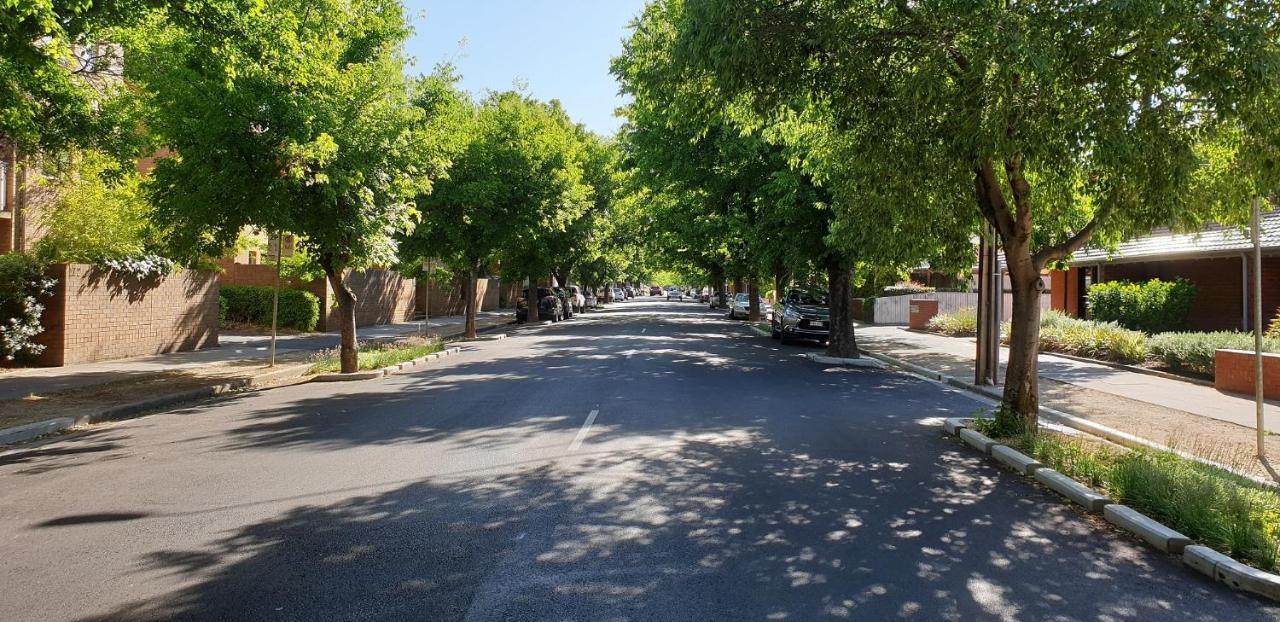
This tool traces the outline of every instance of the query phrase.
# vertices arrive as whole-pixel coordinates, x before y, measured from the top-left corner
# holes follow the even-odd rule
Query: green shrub
[[[270,325],[273,299],[273,288],[264,286],[222,286],[220,296],[226,303],[225,321],[238,322],[261,325]],[[295,289],[282,289],[280,293],[279,308],[279,326],[305,331],[313,331],[318,323],[320,310],[318,297],[309,292]]]
[[[1163,333],[1152,336],[1149,340],[1150,351],[1170,368],[1179,371],[1189,371],[1213,376],[1215,368],[1215,351],[1219,349],[1254,350],[1254,336],[1249,333],[1230,331],[1219,331],[1204,333],[1182,332]],[[1263,347],[1263,352],[1280,352],[1280,339],[1266,338]]]
[[[1148,338],[1143,332],[1127,329],[1115,323],[1078,319],[1055,310],[1046,310],[1042,312],[1040,327],[1040,350],[1047,352],[1055,352],[1096,359],[1132,364],[1144,361],[1148,354]],[[1010,333],[1007,323],[1002,330],[1004,342],[1007,346]]]
[[[890,296],[907,295],[929,293],[936,291],[936,288],[927,286],[912,282],[901,282],[894,285],[884,287],[879,295],[886,296]]]
[[[218,320],[220,324],[226,322],[228,310],[228,302],[225,296],[220,295],[218,299]]]
[[[52,293],[55,281],[46,276],[43,262],[25,254],[13,253],[0,256],[0,356],[12,361],[20,357],[40,354],[46,347],[31,341],[45,329],[40,322],[44,306],[39,299]]]
[[[1196,292],[1195,284],[1185,280],[1165,281],[1155,279],[1141,283],[1118,281],[1094,284],[1088,289],[1087,304],[1090,317],[1103,322],[1115,322],[1127,328],[1152,333],[1183,329]]]
[[[976,309],[972,307],[965,307],[953,313],[935,315],[928,323],[927,330],[950,336],[971,336],[976,335],[977,326]]]

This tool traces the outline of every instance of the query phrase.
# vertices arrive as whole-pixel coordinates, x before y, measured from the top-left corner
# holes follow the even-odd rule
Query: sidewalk
[[[1042,405],[1221,462],[1257,471],[1254,403],[1250,397],[1222,393],[1208,386],[1040,353],[1040,399]],[[900,326],[857,325],[859,347],[973,381],[976,343],[972,338],[958,338],[907,330]],[[1273,400],[1267,407],[1268,452],[1280,457],[1280,409]],[[1002,379],[1008,351],[1002,347]]]
[[[335,333],[280,336],[277,347],[277,368],[266,368],[270,338],[262,335],[223,335],[220,339],[222,346],[203,350],[56,368],[35,368],[11,370],[0,374],[0,430],[53,419],[99,417],[118,408],[127,408],[141,401],[176,398],[213,389],[219,392],[228,387],[260,386],[294,381],[306,374],[313,353],[339,346],[339,335]],[[419,333],[425,328],[422,321],[360,328],[357,333],[361,340],[388,338]],[[463,319],[460,315],[431,319],[429,330],[432,334],[445,338],[458,337],[463,331]],[[506,324],[513,318],[510,309],[479,314],[476,325],[481,329]]]
[[[173,353],[63,367],[25,368],[0,372],[0,401],[23,398],[32,395],[44,395],[96,385],[137,379],[149,375],[202,368],[217,365],[255,361],[265,362],[269,356],[270,337],[265,335],[221,334],[218,347],[194,351]],[[339,336],[337,332],[285,335],[277,338],[277,354],[308,353],[339,346]],[[416,333],[424,327],[423,322],[407,322],[358,328],[357,333],[360,340],[387,338]],[[449,316],[430,319],[430,331],[451,333],[460,328],[464,320],[463,316]],[[513,311],[509,309],[478,313],[477,322],[480,327],[514,318]]]

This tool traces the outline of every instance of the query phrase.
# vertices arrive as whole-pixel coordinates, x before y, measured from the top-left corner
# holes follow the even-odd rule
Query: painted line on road
[[[584,423],[570,445],[568,451],[573,452],[580,448],[582,444],[589,432],[599,412],[598,409],[593,409],[587,417]]]
[[[642,328],[641,333],[644,334],[647,330],[647,326],[646,328]]]

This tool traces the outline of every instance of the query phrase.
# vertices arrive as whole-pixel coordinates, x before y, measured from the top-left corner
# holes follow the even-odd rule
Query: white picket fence
[[[913,299],[935,299],[939,301],[939,314],[950,313],[966,307],[977,307],[978,295],[974,292],[936,292],[932,293],[903,295],[875,298],[873,320],[877,324],[909,324],[909,301]],[[1002,307],[1003,320],[1010,320],[1012,315],[1012,293],[1005,292]],[[1047,291],[1042,294],[1040,301],[1042,310],[1050,308],[1050,296]]]

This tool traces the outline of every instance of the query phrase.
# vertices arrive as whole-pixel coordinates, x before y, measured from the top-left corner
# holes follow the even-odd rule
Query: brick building
[[[1087,317],[1086,291],[1094,283],[1123,280],[1137,282],[1159,279],[1164,280],[1185,279],[1196,284],[1196,295],[1186,326],[1192,330],[1248,330],[1252,328],[1251,270],[1253,246],[1248,231],[1234,227],[1212,224],[1195,233],[1176,233],[1164,228],[1121,243],[1113,253],[1095,249],[1086,249],[1075,254],[1068,270],[1054,272],[1051,276],[1051,307],[1078,317]],[[1280,306],[1280,211],[1262,214],[1261,241],[1263,256],[1262,279],[1262,303],[1267,322]]]

